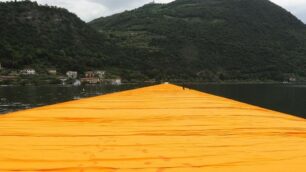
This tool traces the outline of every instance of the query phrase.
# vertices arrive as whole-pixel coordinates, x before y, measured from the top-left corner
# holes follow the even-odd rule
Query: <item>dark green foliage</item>
[[[139,72],[149,78],[166,79],[205,80],[211,81],[234,80],[285,80],[288,73],[296,76],[305,77],[306,73],[306,28],[304,24],[288,12],[267,0],[178,0],[169,4],[148,4],[138,9],[95,20],[89,23],[100,32],[107,33],[110,38],[114,40],[124,53],[121,58],[114,60],[115,65]]]
[[[275,80],[280,81],[287,80],[289,75],[299,78],[306,78],[306,28],[304,24],[288,12],[267,0],[178,0],[168,4],[148,4],[138,9],[95,20],[87,25],[76,16],[61,8],[41,6],[34,2],[27,1],[17,2],[0,2],[0,61],[4,67],[15,69],[30,67],[42,71],[48,68],[56,68],[60,72],[71,70],[83,71],[93,69],[104,69],[112,74],[131,81],[138,81],[154,79],[159,80],[225,81],[230,80],[245,80],[258,81]]]
[[[102,53],[106,46],[107,43],[104,38],[75,15],[62,8],[43,6],[38,5],[36,2],[24,1],[19,2],[0,2],[0,62],[7,68],[11,68],[20,69],[26,67],[41,68],[50,67],[54,67],[61,71],[70,70],[75,70],[82,71],[89,68],[96,68],[102,66],[102,59],[107,57]]]

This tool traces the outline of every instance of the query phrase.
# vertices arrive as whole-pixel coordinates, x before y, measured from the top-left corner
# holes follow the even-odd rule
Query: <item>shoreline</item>
[[[196,85],[194,84],[201,85],[246,85],[250,84],[267,85],[275,84],[282,85],[306,85],[306,81],[298,82],[284,82],[270,81],[264,82],[266,81],[238,81],[218,82],[209,82],[201,81],[197,82],[193,81],[188,81],[190,82],[168,82],[171,83],[181,85]],[[163,82],[122,82],[124,83],[118,85],[112,84],[104,84],[106,83],[100,84],[84,84],[77,86],[72,85],[74,84],[68,84],[64,85],[60,84],[28,84],[26,85],[18,84],[0,85],[0,87],[13,87],[22,86],[26,87],[31,86],[38,86],[36,87],[43,86],[48,86],[67,87],[73,87],[92,86],[111,86],[130,85],[134,85],[138,84],[143,85],[154,85],[162,83],[165,83]]]

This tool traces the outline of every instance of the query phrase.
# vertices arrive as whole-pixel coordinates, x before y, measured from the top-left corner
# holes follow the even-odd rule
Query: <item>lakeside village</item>
[[[116,76],[107,75],[106,71],[98,70],[91,71],[87,71],[80,75],[77,71],[68,71],[63,74],[59,74],[56,69],[47,69],[43,72],[39,73],[34,69],[30,68],[26,68],[22,70],[16,71],[18,70],[10,70],[3,68],[0,63],[0,85],[45,85],[43,84],[70,85],[77,86],[89,84],[102,84],[121,85],[122,82],[120,77]]]
[[[122,85],[122,80],[120,76],[116,76],[111,74],[103,70],[99,70],[85,71],[84,73],[80,73],[77,71],[73,71],[59,72],[55,69],[46,69],[37,71],[33,68],[27,68],[20,70],[15,70],[3,68],[0,62],[0,86],[15,85],[71,85],[73,86],[88,85],[106,84],[111,85]],[[286,74],[285,79],[282,83],[284,84],[297,83],[300,81],[294,74]],[[145,83],[156,83],[156,80],[152,80],[142,81]],[[255,81],[259,84],[261,82]],[[274,81],[270,83],[275,83]]]

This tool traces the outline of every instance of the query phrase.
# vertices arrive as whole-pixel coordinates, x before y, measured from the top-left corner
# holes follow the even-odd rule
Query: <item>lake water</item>
[[[66,101],[79,99],[81,98],[94,96],[126,90],[141,87],[145,85],[128,84],[124,84],[126,85],[121,85],[117,86],[113,85],[96,85],[76,87],[70,86],[14,86],[0,87],[0,114],[5,114],[5,113],[23,109],[27,109],[35,107],[47,105]]]
[[[228,98],[251,104],[281,112],[282,112],[306,118],[306,84],[191,84],[187,86],[189,87],[198,90]]]
[[[287,84],[189,84],[188,87],[201,91],[229,98],[251,104],[282,112],[283,112],[306,118],[306,85],[300,84],[301,85]],[[8,112],[40,106],[82,98],[120,91],[144,86],[145,85],[127,84],[129,85],[113,86],[109,85],[97,86],[72,87],[54,86],[18,86],[0,87],[0,113],[4,114]]]

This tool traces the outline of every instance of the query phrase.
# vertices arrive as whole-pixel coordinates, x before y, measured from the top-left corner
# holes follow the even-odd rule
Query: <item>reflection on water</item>
[[[188,86],[194,89],[206,92],[240,101],[251,104],[274,110],[287,113],[306,118],[306,85],[282,84],[190,84]]]
[[[306,85],[276,84],[189,84],[188,87],[202,91],[229,98],[255,105],[283,112],[300,116],[306,118]],[[145,86],[143,85],[132,85],[111,86],[111,85],[75,87],[51,86],[29,86],[21,87],[23,86],[9,87],[0,87],[0,113],[4,113],[17,110],[24,109],[67,101],[75,99],[120,91]]]
[[[117,86],[108,85],[90,86],[77,87],[57,86],[16,86],[0,87],[0,113],[5,113],[14,111],[22,109],[26,109],[30,108],[62,102],[87,97],[99,95],[126,90],[143,86],[144,85],[128,84]]]

